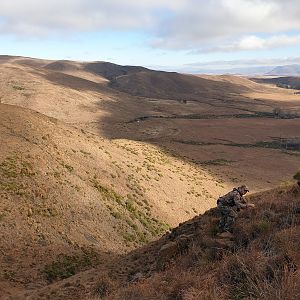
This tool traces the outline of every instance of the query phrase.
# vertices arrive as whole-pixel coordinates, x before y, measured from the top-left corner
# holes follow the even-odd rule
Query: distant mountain
[[[191,71],[190,69],[188,70],[180,70],[181,72],[188,73],[197,74],[218,75],[222,75],[226,74],[235,75],[253,75],[251,76],[258,75],[263,75],[266,73],[271,71],[273,67],[265,66],[251,66],[249,67],[240,67],[224,69],[199,69]]]
[[[297,65],[296,64],[292,65],[280,66],[273,68],[270,72],[266,73],[266,75],[279,76],[300,76],[300,65]]]
[[[295,65],[275,66],[256,66],[240,67],[221,69],[199,69],[193,70],[187,69],[179,70],[182,72],[186,73],[201,74],[216,75],[229,74],[234,75],[257,76],[263,75],[274,76],[300,76],[300,65],[293,64]]]

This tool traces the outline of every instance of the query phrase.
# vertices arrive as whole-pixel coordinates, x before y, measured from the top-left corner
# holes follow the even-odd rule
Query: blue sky
[[[300,63],[300,2],[296,0],[209,0],[205,1],[195,0],[138,0],[67,0],[63,1],[53,0],[49,1],[27,0],[3,0],[0,4],[0,54],[18,55],[50,59],[65,59],[86,61],[97,60],[109,61],[120,64],[139,65],[169,70],[197,70],[197,68],[225,68],[238,66],[277,65]]]

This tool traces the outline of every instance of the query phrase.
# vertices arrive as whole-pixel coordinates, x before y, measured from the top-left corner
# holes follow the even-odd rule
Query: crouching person
[[[228,232],[232,233],[233,226],[240,210],[245,208],[254,207],[254,204],[247,203],[244,197],[249,190],[246,185],[242,185],[242,186],[235,188],[230,192],[225,195],[220,197],[217,201],[217,206],[221,214],[221,219],[219,223],[219,230],[222,232]]]

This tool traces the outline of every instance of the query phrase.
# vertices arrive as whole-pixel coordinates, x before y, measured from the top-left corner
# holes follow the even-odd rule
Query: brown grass
[[[278,300],[282,299],[295,300],[300,298],[300,275],[299,271],[300,259],[299,249],[300,241],[300,215],[294,210],[300,207],[300,189],[296,186],[291,186],[287,188],[281,188],[261,194],[252,196],[252,200],[256,202],[256,209],[245,211],[241,214],[234,233],[235,245],[231,250],[221,250],[222,256],[209,256],[209,243],[205,244],[203,237],[201,242],[196,241],[186,254],[180,255],[166,271],[155,273],[149,278],[135,284],[120,288],[106,299],[122,299],[126,300],[141,299],[160,299],[165,300],[178,299],[182,300],[221,299],[274,299]]]

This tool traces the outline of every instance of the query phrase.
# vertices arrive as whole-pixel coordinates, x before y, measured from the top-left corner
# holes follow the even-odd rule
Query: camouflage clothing
[[[217,200],[217,202],[218,208],[221,214],[221,219],[219,223],[219,229],[222,231],[227,231],[231,232],[234,224],[237,217],[237,212],[241,209],[245,208],[248,206],[246,201],[243,196],[245,194],[249,191],[247,187],[246,186],[243,186],[236,188],[232,191],[221,197]]]
[[[231,207],[219,205],[218,207],[221,214],[221,219],[219,223],[219,227],[220,231],[226,231],[231,232],[234,224],[237,217],[237,212],[233,209]]]

